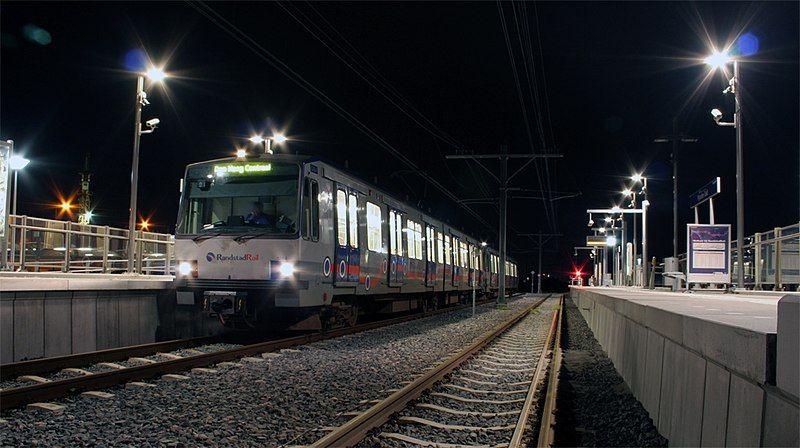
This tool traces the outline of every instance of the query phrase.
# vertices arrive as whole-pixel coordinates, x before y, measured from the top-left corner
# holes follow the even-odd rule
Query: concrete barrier
[[[571,296],[617,370],[648,412],[662,435],[669,439],[670,446],[798,446],[798,396],[776,385],[776,345],[779,363],[786,363],[784,382],[797,381],[797,350],[793,357],[781,354],[781,336],[776,337],[776,306],[770,307],[763,299],[735,302],[723,298],[705,299],[688,295],[662,294],[625,289],[571,288]],[[797,326],[795,322],[793,339],[797,343]]]
[[[171,277],[155,276],[139,276],[130,279],[120,275],[48,274],[33,275],[4,273],[0,277],[0,364],[30,359],[58,356],[187,337],[205,336],[221,332],[222,328],[215,320],[205,317],[198,305],[177,305],[174,291],[171,287]]]

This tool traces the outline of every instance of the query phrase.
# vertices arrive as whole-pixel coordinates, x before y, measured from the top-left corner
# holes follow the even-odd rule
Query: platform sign
[[[728,223],[723,225],[703,224],[687,224],[687,283],[708,283],[729,284],[731,280],[731,227]]]
[[[607,237],[604,235],[591,235],[586,237],[586,246],[607,246]]]
[[[690,208],[693,208],[710,199],[721,192],[721,177],[716,177],[716,178],[690,195],[689,200]]]

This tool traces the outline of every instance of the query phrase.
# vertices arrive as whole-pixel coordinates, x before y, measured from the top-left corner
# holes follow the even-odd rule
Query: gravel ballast
[[[646,411],[630,391],[599,344],[572,300],[565,296],[565,325],[562,329],[563,358],[557,403],[556,426],[556,446],[667,446],[667,440],[660,435]]]
[[[518,310],[533,303],[534,296],[509,301],[508,310],[495,309],[493,305],[480,306],[474,319],[470,308],[303,346],[257,362],[244,362],[215,367],[217,374],[182,373],[192,378],[182,381],[146,380],[157,387],[111,388],[104,391],[115,394],[114,398],[101,400],[76,395],[55,402],[66,407],[61,413],[18,409],[2,413],[2,446],[100,446],[128,444],[132,446],[279,446],[311,443],[325,434],[323,427],[341,424],[349,418],[342,414],[369,407],[366,401],[384,398],[403,381],[410,381],[431,365],[472,342],[480,335],[509,318]]]

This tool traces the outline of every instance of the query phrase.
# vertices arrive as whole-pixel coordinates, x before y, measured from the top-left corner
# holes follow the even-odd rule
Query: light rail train
[[[281,325],[297,329],[316,329],[355,324],[358,314],[391,312],[448,305],[470,297],[474,284],[479,296],[497,294],[500,260],[498,252],[459,230],[428,215],[324,161],[309,156],[268,154],[257,157],[219,159],[188,165],[183,179],[175,243],[178,272],[175,282],[179,303],[202,303],[205,310],[230,328],[250,328]],[[517,263],[506,260],[506,287],[512,292],[518,285]]]

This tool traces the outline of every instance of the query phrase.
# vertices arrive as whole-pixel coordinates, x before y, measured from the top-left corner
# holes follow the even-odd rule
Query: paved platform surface
[[[51,272],[0,272],[0,292],[25,291],[82,291],[93,290],[104,291],[127,290],[153,290],[170,288],[174,277],[170,275],[138,275],[116,274],[87,274]]]
[[[772,293],[768,292],[748,294],[719,293],[715,292],[697,292],[687,293],[626,288],[591,287],[585,289],[595,291],[604,295],[626,300],[644,306],[740,328],[759,333],[768,334],[775,334],[777,330],[777,302],[787,293]]]

